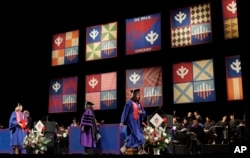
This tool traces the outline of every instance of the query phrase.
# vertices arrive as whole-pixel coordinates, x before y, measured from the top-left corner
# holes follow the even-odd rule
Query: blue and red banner
[[[48,113],[56,113],[73,112],[77,111],[77,89],[78,77],[69,77],[65,78],[62,78],[54,79],[50,81],[49,98],[49,104]]]
[[[143,106],[146,107],[162,106],[163,104],[162,84],[162,67],[149,67],[151,68],[132,69],[126,70],[126,100],[130,99],[132,97],[131,90],[137,89],[139,88],[141,93],[141,97],[140,101]]]
[[[91,101],[93,104],[94,102],[94,110],[104,110],[117,109],[117,73],[115,72],[108,72],[110,73],[106,73],[96,74],[86,75],[86,100]]]
[[[126,54],[128,55],[140,53],[156,51],[161,49],[161,16],[158,12],[158,14],[154,14],[145,16],[128,19],[126,19]]]

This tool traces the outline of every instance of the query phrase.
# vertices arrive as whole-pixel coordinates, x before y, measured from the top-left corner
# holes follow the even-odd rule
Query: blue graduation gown
[[[22,148],[24,138],[26,135],[27,134],[26,131],[19,126],[17,120],[17,115],[15,111],[13,113],[12,111],[9,121],[10,138],[10,145],[11,147],[15,146],[19,146],[17,147]],[[21,112],[19,112],[20,120],[21,121],[22,119],[26,119],[25,115]]]
[[[142,110],[142,114],[140,115],[139,113],[139,118],[137,119],[134,118],[133,103],[135,103],[131,100],[128,100],[125,105],[122,114],[121,119],[121,123],[124,123],[129,129],[130,133],[128,133],[127,138],[126,148],[133,148],[140,147],[143,143],[144,145],[144,140],[143,131],[141,127],[141,121],[145,118],[146,114],[144,108],[141,108],[139,103],[136,103],[137,107],[137,109],[141,109]]]

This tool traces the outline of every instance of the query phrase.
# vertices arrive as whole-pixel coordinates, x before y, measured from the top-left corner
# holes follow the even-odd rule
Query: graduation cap
[[[134,95],[140,92],[140,89],[135,89],[131,90],[132,95]]]
[[[90,106],[94,105],[92,102],[88,101],[87,102],[86,100],[85,105],[90,105]]]

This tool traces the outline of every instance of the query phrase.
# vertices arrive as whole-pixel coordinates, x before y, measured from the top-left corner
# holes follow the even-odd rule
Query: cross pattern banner
[[[200,4],[188,7],[180,8],[171,10],[170,12],[171,26],[171,46],[172,48],[188,46],[206,43],[212,42],[212,38],[211,19],[211,14],[210,3],[203,3],[205,4]]]
[[[126,100],[130,99],[132,97],[131,90],[140,88],[141,96],[140,103],[145,107],[151,107],[162,106],[163,104],[162,84],[162,67],[149,67],[151,68],[131,69],[126,70]]]
[[[128,55],[146,52],[150,52],[160,50],[161,48],[161,16],[158,12],[158,14],[154,14],[128,19],[126,19],[126,54]]]
[[[86,29],[86,61],[94,60],[98,60],[108,58],[112,58],[117,56],[117,22],[111,22],[113,23],[108,23],[106,24],[88,27]]]
[[[222,0],[223,19],[224,21],[224,37],[225,39],[229,39],[238,38],[239,37],[238,22],[238,16],[237,5],[237,1],[235,0]]]
[[[227,96],[229,101],[234,100],[243,100],[243,87],[242,82],[241,67],[241,63],[240,56],[238,55],[236,56],[229,56],[225,58],[226,64],[226,72],[227,90]]]
[[[77,111],[77,87],[78,77],[65,77],[67,78],[62,78],[54,79],[50,81],[49,98],[49,113],[56,113],[73,112]]]
[[[86,100],[90,101],[90,102],[94,103],[94,110],[104,110],[117,109],[117,73],[115,72],[108,72],[110,73],[106,73],[96,74],[86,75],[86,86],[85,84],[86,90]]]
[[[211,59],[207,60],[203,60],[183,63],[173,64],[173,86],[174,100],[174,104],[187,103],[207,102],[211,101],[215,101],[215,93],[214,78],[213,61],[214,60]]]
[[[72,31],[54,35],[52,41],[53,39],[52,46],[52,57],[51,66],[54,66],[63,65],[77,63],[78,61],[79,40],[79,30],[76,30]]]

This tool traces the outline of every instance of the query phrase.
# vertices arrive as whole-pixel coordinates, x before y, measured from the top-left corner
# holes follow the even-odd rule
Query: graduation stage
[[[99,127],[99,131],[101,135],[101,138],[97,144],[97,147],[95,151],[96,154],[120,154],[120,148],[123,144],[125,139],[126,139],[126,126],[120,127],[120,125],[118,124],[101,124]],[[80,133],[81,129],[80,126],[76,126],[78,127],[70,127],[68,141],[69,141],[67,154],[82,154],[84,153],[84,149],[85,148],[80,145]],[[0,154],[12,154],[12,150],[10,146],[10,136],[9,129],[1,129],[0,132]],[[56,143],[51,143],[55,146],[52,147],[53,149],[59,151],[56,147]],[[55,151],[52,153],[56,153]],[[58,152],[58,154],[62,154],[60,153]]]

